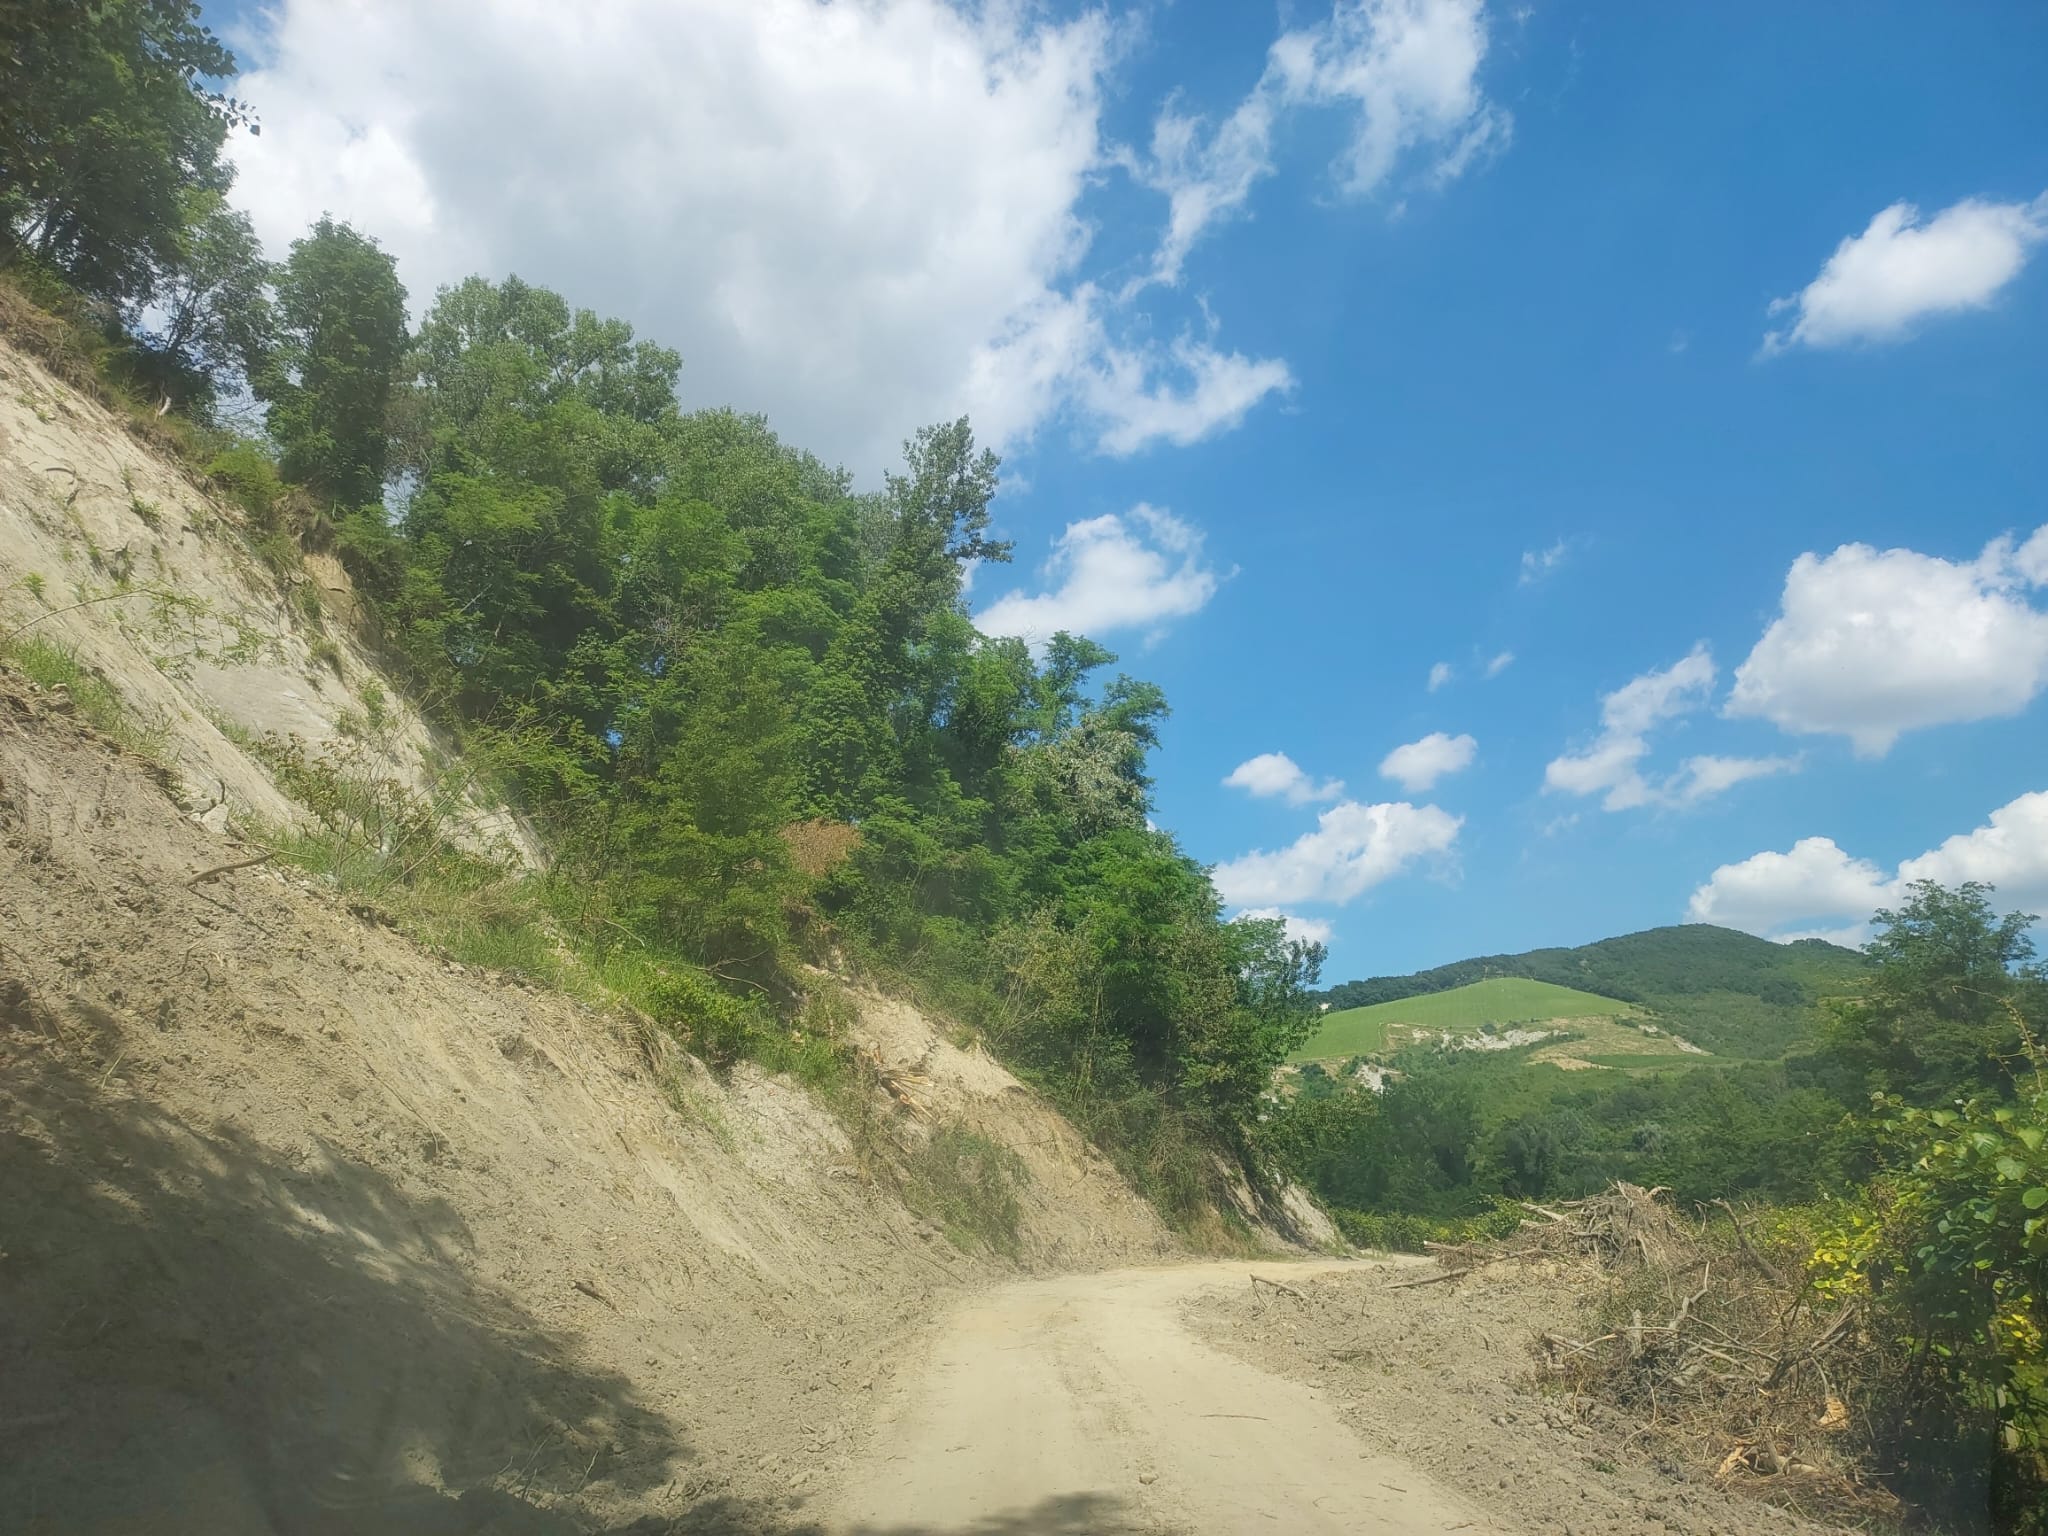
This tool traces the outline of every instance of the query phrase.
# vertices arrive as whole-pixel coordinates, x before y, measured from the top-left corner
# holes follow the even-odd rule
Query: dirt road
[[[926,1353],[888,1390],[858,1480],[829,1503],[825,1528],[833,1533],[1082,1532],[1184,1533],[1188,1536],[1332,1532],[1415,1533],[1503,1528],[1411,1465],[1383,1454],[1343,1424],[1324,1394],[1221,1353],[1190,1334],[1180,1315],[1183,1301],[1209,1286],[1247,1287],[1254,1273],[1287,1281],[1362,1265],[1342,1260],[1303,1264],[1219,1263],[1125,1270],[1010,1284],[965,1304],[928,1337]]]

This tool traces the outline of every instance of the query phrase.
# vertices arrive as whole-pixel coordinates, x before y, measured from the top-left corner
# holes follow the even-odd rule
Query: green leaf
[[[2038,1210],[2048,1205],[2048,1186],[2037,1186],[2025,1190],[2021,1197],[2021,1205],[2028,1210]]]
[[[2001,1179],[2018,1180],[2024,1176],[2025,1170],[2021,1163],[2009,1154],[1996,1159],[1995,1168]]]

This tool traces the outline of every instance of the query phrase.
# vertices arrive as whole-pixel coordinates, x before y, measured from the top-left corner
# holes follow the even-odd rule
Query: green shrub
[[[2036,1536],[2048,1531],[2048,1063],[2037,1059],[2032,1087],[2011,1104],[1975,1099],[1953,1108],[1923,1109],[1890,1100],[1884,1130],[1894,1146],[1891,1171],[1840,1213],[1814,1247],[1808,1274],[1820,1296],[1869,1309],[1874,1329],[1892,1349],[1892,1370],[1865,1407],[1879,1464],[1897,1467],[1899,1490],[1930,1511],[1970,1516],[1989,1510],[1993,1529]]]
[[[957,1247],[970,1252],[980,1247],[1014,1259],[1021,1248],[1021,1207],[1018,1193],[1029,1181],[1028,1169],[1014,1151],[964,1126],[949,1123],[936,1129],[925,1144],[910,1156],[905,1176],[905,1198],[910,1207],[938,1226]]]
[[[773,1032],[772,1014],[759,1002],[723,991],[699,971],[680,969],[652,984],[642,1002],[657,1023],[716,1071],[725,1072],[740,1060],[752,1055]]]
[[[1339,1208],[1330,1212],[1341,1234],[1354,1246],[1373,1250],[1417,1254],[1425,1253],[1427,1242],[1451,1245],[1504,1238],[1517,1230],[1523,1215],[1511,1201],[1497,1200],[1491,1210],[1479,1215],[1452,1220],[1411,1215],[1375,1213]]]
[[[246,514],[252,529],[268,531],[279,529],[284,518],[285,488],[269,455],[259,444],[240,440],[213,457],[204,468],[208,481]]]

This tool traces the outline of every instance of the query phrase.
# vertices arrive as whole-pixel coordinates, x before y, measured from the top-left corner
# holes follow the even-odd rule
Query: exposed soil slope
[[[31,623],[33,636],[62,646],[111,684],[141,728],[157,733],[187,806],[281,821],[295,809],[228,731],[296,737],[315,750],[335,740],[348,713],[363,713],[365,685],[382,682],[348,633],[354,599],[347,577],[332,556],[310,555],[302,572],[283,579],[251,553],[244,540],[244,517],[127,433],[110,411],[62,381],[24,352],[0,338],[0,636]],[[383,688],[387,726],[378,733],[379,772],[424,790],[441,760],[432,733],[394,690]],[[470,806],[475,839],[532,861],[538,852],[512,817]]]
[[[964,1254],[867,1181],[840,1125],[796,1087],[742,1068],[724,1085],[675,1052],[650,1057],[627,1024],[489,976],[458,972],[266,865],[194,879],[253,853],[178,814],[162,770],[120,750],[0,671],[0,1419],[0,1508],[21,1532],[585,1531],[653,1518],[762,1519],[837,1475],[870,1382],[937,1297],[1010,1271]],[[1027,1262],[1129,1263],[1171,1247],[1153,1215],[1061,1124],[983,1057],[975,1069],[1032,1174],[1023,1232]]]

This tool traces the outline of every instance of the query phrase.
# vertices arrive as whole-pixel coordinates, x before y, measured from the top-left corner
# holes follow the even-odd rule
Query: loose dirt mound
[[[1703,1475],[1643,1449],[1640,1420],[1563,1393],[1539,1391],[1532,1370],[1532,1345],[1539,1335],[1571,1327],[1583,1301],[1558,1266],[1501,1267],[1452,1281],[1432,1267],[1416,1262],[1398,1279],[1383,1275],[1326,1277],[1301,1282],[1291,1295],[1267,1286],[1197,1297],[1187,1307],[1194,1331],[1219,1349],[1321,1388],[1365,1441],[1409,1462],[1496,1512],[1495,1530],[1599,1536],[1677,1533],[1683,1536],[1792,1536],[1829,1530],[1730,1491]]]
[[[256,856],[177,814],[162,771],[124,752],[0,672],[0,1489],[9,1529],[33,1532],[587,1531],[697,1509],[685,1530],[731,1529],[835,1476],[868,1389],[936,1295],[994,1274],[863,1178],[841,1127],[795,1087],[741,1068],[725,1086],[677,1055],[657,1074],[628,1026],[552,997],[446,965],[264,864],[219,870]],[[1159,1225],[1040,1108],[997,1117],[1048,1136],[1030,1228],[1040,1259],[1154,1256]],[[975,1072],[1003,1105],[1019,1095],[974,1063]]]

